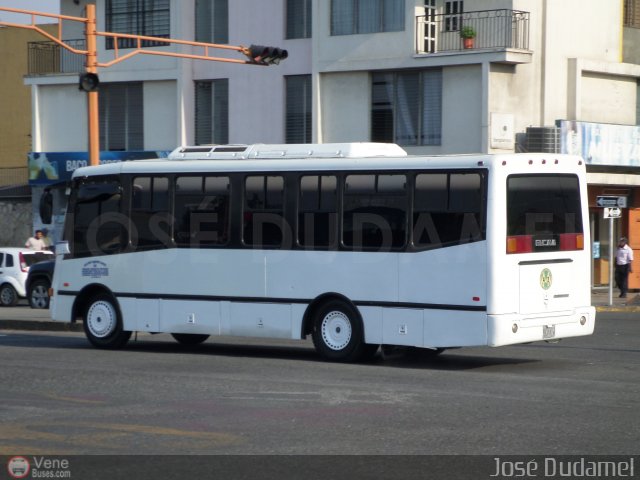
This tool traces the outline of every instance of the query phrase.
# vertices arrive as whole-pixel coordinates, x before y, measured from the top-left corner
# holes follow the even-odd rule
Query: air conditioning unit
[[[526,147],[528,152],[547,153],[560,153],[560,128],[553,126],[547,127],[528,127],[526,130]]]

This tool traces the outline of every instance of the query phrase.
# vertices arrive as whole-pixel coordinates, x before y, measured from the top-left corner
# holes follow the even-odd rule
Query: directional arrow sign
[[[627,196],[596,196],[596,205],[599,207],[612,207],[627,208]]]
[[[604,218],[620,218],[622,212],[620,208],[616,207],[605,207],[603,211],[604,215]]]

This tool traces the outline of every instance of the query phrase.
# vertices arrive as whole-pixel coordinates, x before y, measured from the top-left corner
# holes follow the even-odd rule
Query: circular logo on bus
[[[540,283],[541,287],[545,290],[547,290],[551,287],[552,283],[552,274],[550,270],[551,269],[546,268],[544,269],[543,269],[540,275]]]

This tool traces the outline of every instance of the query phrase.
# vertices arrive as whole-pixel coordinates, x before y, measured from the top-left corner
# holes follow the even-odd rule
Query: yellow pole
[[[99,122],[98,95],[98,91],[92,91],[87,93],[88,103],[88,138],[89,162],[91,166],[99,165]],[[96,23],[96,8],[94,4],[86,4],[86,11],[87,16],[86,29],[87,48],[86,63],[86,72],[89,73],[97,74],[97,46]]]

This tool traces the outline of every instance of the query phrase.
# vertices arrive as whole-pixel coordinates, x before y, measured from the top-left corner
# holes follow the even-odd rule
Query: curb
[[[54,322],[44,321],[33,321],[11,320],[0,320],[0,330],[37,331],[62,332],[82,332],[83,328],[81,323]]]

